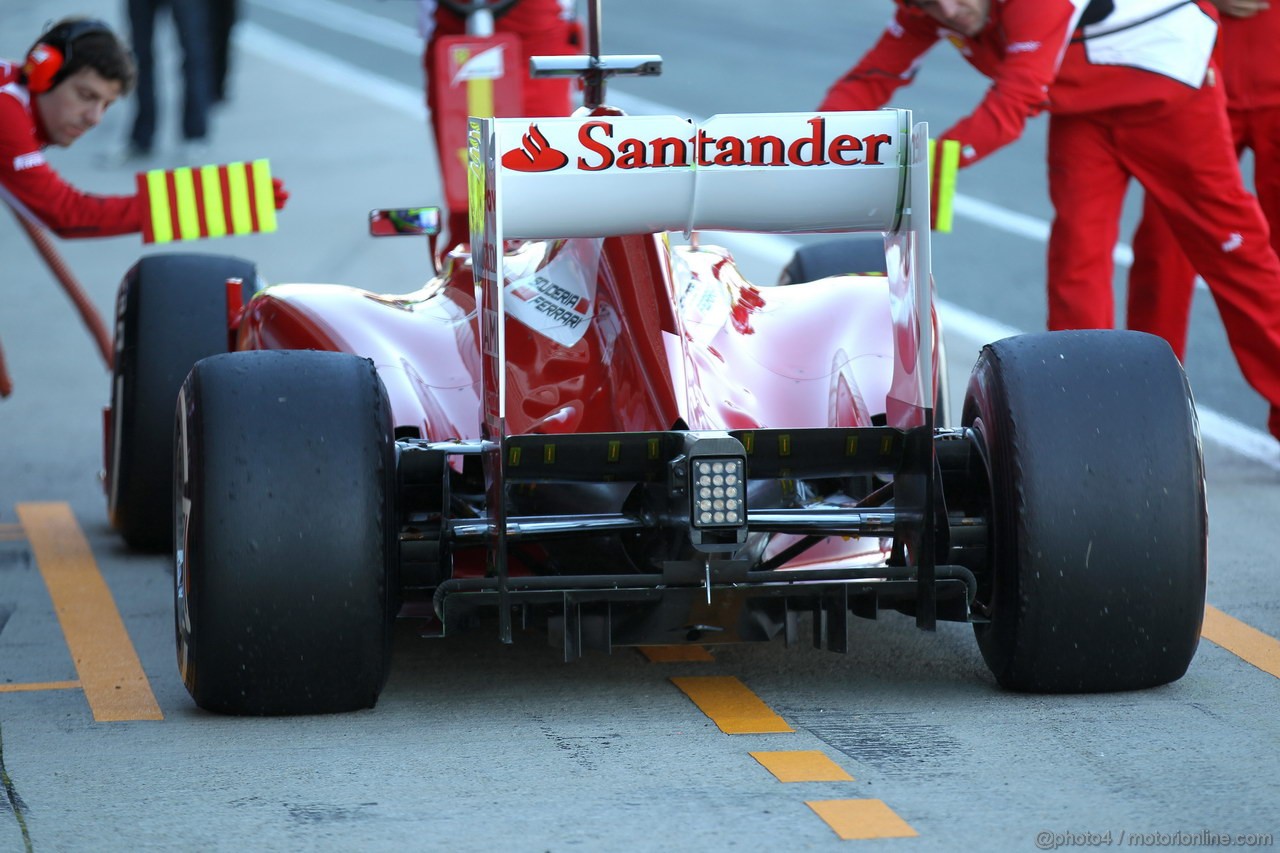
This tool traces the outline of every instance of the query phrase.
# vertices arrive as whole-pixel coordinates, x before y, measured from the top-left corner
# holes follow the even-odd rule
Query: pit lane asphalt
[[[0,692],[0,850],[247,849],[653,850],[913,848],[1032,849],[1037,833],[1169,832],[1274,833],[1280,826],[1275,714],[1280,679],[1206,641],[1186,677],[1168,688],[1115,696],[1027,698],[995,690],[966,628],[946,625],[931,636],[892,616],[853,624],[854,653],[844,657],[780,644],[717,650],[711,662],[653,663],[627,650],[566,666],[536,637],[502,648],[491,630],[430,642],[400,632],[390,685],[376,710],[341,717],[267,720],[217,718],[194,710],[175,672],[167,561],[129,554],[108,529],[95,472],[101,467],[100,408],[107,400],[107,377],[67,304],[16,226],[0,226],[5,302],[0,328],[17,391],[0,408],[0,684],[62,688]],[[247,13],[268,47],[240,51],[234,103],[216,117],[216,160],[268,156],[294,193],[277,234],[216,241],[193,249],[254,257],[270,280],[336,281],[388,292],[407,291],[425,278],[419,241],[372,241],[363,235],[367,208],[433,201],[438,195],[422,120],[383,102],[321,81],[290,60],[273,36],[341,60],[407,88],[418,85],[416,63],[349,38],[310,42],[306,30],[251,3]],[[789,108],[812,103],[857,47],[832,57],[833,40],[861,44],[888,13],[815,3],[764,26],[742,18],[742,4],[702,0],[698,4],[650,3],[606,8],[608,50],[667,54],[667,77],[630,83],[628,91],[696,113]],[[162,720],[97,721],[46,574],[16,507],[41,502],[65,505],[105,581]],[[1211,518],[1210,604],[1272,637],[1280,636],[1275,471],[1212,444],[1206,446]],[[1034,314],[1004,313],[1043,299],[1042,249],[976,228],[939,241],[934,267],[945,299],[987,283],[1014,295],[972,297],[1004,324],[1037,329]],[[669,680],[696,676],[734,676],[796,731],[790,734],[726,735]],[[101,311],[109,317],[119,276],[142,251],[132,238],[58,243]],[[916,838],[842,842],[805,802],[875,799],[919,834]],[[118,20],[115,3],[7,0],[0,12],[0,55],[15,55],[45,20],[78,9]],[[131,172],[97,169],[93,156],[123,138],[128,106],[74,149],[50,156],[76,182],[103,191],[129,189]],[[751,752],[818,751],[854,780],[780,783]],[[739,49],[766,32],[806,84],[756,96],[744,82],[777,75],[779,65]],[[1041,188],[1035,153],[986,174]],[[959,387],[980,341],[950,337],[952,382]],[[975,97],[962,76],[938,75],[950,114]],[[413,3],[353,3],[347,8],[408,24]],[[700,50],[682,26],[716,39],[718,53]],[[822,32],[824,49],[789,43]],[[661,28],[646,16],[670,13]]]

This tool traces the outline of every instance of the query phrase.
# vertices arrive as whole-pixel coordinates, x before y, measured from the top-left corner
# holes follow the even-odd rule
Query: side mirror
[[[369,212],[369,233],[375,237],[397,236],[406,235],[434,237],[440,233],[441,227],[440,209],[436,207],[416,207],[412,208],[378,209]]]

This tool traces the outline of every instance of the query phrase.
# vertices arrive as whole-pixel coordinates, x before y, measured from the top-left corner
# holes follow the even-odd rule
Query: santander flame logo
[[[564,167],[568,162],[568,157],[562,152],[552,147],[536,124],[531,124],[529,131],[522,137],[522,146],[506,152],[502,157],[503,167],[516,171],[527,172],[545,172],[554,171]]]

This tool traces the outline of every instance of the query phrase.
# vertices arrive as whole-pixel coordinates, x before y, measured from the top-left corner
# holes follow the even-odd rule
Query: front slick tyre
[[[988,607],[990,623],[974,625],[982,655],[1001,686],[1022,691],[1057,693],[1132,690],[1169,683],[1183,676],[1196,650],[1203,615],[1206,575],[1206,506],[1198,425],[1189,388],[1180,364],[1163,339],[1137,332],[1075,331],[1016,336],[985,346],[971,375],[961,421],[987,465],[991,503],[991,573],[979,587],[979,604]]]
[[[387,677],[393,613],[394,451],[387,395],[370,361],[341,353],[260,351],[225,354],[198,361],[185,382],[178,400],[175,471],[175,608],[178,662],[186,687],[199,707],[220,713],[268,715],[344,712],[373,706]]]

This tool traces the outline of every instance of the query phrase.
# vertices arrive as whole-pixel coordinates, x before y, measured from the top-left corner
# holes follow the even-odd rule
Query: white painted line
[[[1001,231],[1042,243],[1047,243],[1050,231],[1050,223],[1044,220],[1004,208],[994,204],[957,193],[954,202],[954,210],[957,215],[974,220]],[[1113,260],[1119,266],[1127,268],[1133,264],[1133,250],[1128,244],[1118,243],[1113,253]]]
[[[293,17],[341,33],[355,36],[370,42],[413,55],[420,55],[423,50],[423,39],[416,29],[386,18],[329,0],[251,0],[252,5]]]
[[[1207,407],[1196,405],[1202,438],[1249,459],[1260,463],[1280,472],[1280,443],[1268,433],[1260,431]]]
[[[248,20],[236,28],[237,45],[265,59],[278,63],[360,97],[371,99],[415,118],[426,117],[423,91],[378,75],[278,35]],[[1280,471],[1280,446],[1271,436],[1206,407],[1198,406],[1202,438]],[[1017,334],[1021,331],[941,299],[936,305],[946,333],[959,335],[977,346]],[[957,197],[957,210],[987,225],[1041,242],[1047,240],[1048,223],[974,199]],[[749,244],[733,233],[707,232],[743,258],[749,253],[781,270],[799,243],[780,235],[753,235]],[[609,98],[619,107],[638,114],[680,114],[679,110],[637,97],[614,93]],[[325,8],[338,5],[326,0],[306,0],[306,8],[314,11],[313,22],[325,23]],[[297,0],[253,0],[260,5],[292,6]],[[1124,250],[1131,262],[1131,250],[1120,244],[1116,250],[1117,263],[1124,263]]]
[[[281,36],[251,21],[244,21],[237,25],[235,32],[236,46],[259,56],[307,75],[335,89],[339,89],[382,104],[399,112],[424,120],[427,114],[423,90],[407,86]]]

